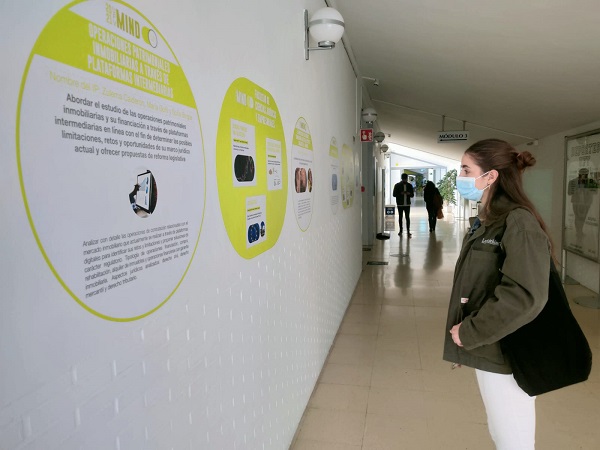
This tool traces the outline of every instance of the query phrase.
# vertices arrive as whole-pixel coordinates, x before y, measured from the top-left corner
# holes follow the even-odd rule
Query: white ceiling
[[[365,103],[378,111],[377,128],[392,135],[384,141],[459,160],[467,144],[437,144],[437,132],[442,130],[442,116],[446,116],[444,130],[462,130],[464,120],[471,136],[469,143],[488,137],[502,138],[517,145],[596,121],[600,113],[600,0],[370,0],[328,0],[328,4],[341,12],[346,26],[343,42],[359,76],[376,78],[381,82],[379,87],[363,79]]]

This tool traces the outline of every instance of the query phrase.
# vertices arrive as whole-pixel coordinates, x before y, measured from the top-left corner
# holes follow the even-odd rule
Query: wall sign
[[[469,131],[442,131],[438,133],[438,143],[457,142],[467,141],[469,138]]]
[[[361,142],[372,142],[373,140],[373,131],[372,127],[367,129],[362,129],[360,130],[360,134]]]

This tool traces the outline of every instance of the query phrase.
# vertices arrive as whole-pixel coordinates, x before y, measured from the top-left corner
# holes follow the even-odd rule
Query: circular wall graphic
[[[219,119],[217,139],[217,178],[219,199],[225,227],[232,245],[240,256],[250,259],[273,247],[280,235],[285,217],[287,197],[287,159],[284,134],[280,115],[276,104],[271,94],[248,79],[238,78],[230,86],[225,96]]]
[[[341,189],[342,205],[345,209],[350,208],[353,204],[355,188],[355,169],[353,153],[351,148],[344,143],[342,147],[341,176]]]
[[[331,180],[329,184],[330,186],[329,193],[330,191],[330,204],[332,213],[336,215],[340,201],[340,185],[339,181],[340,173],[339,151],[336,138],[332,136],[330,143],[329,151],[330,171]]]
[[[17,157],[23,197],[31,227],[43,256],[58,280],[74,299],[89,311],[103,318],[118,321],[135,320],[152,313],[172,296],[187,272],[198,242],[205,205],[205,165],[201,131],[197,109],[189,84],[174,54],[158,30],[140,13],[124,3],[113,1],[97,2],[79,1],[62,8],[46,25],[36,42],[26,67],[21,88],[17,121]]]
[[[310,224],[312,218],[314,193],[315,188],[314,181],[314,154],[311,134],[307,123],[305,119],[301,117],[297,121],[294,130],[292,142],[292,161],[291,163],[293,175],[294,189],[293,193],[294,211],[299,228],[303,231],[307,230]]]

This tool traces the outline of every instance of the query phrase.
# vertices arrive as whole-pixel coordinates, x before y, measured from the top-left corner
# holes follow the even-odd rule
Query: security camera
[[[372,123],[377,120],[377,111],[373,108],[364,108],[362,112],[362,119],[367,123]]]
[[[389,147],[387,144],[382,144],[380,148],[381,152],[384,153],[388,151]]]
[[[376,79],[373,81],[373,85],[378,87],[380,84],[379,79]]]
[[[379,131],[373,135],[373,139],[378,143],[380,143],[385,139],[385,135],[383,132]]]

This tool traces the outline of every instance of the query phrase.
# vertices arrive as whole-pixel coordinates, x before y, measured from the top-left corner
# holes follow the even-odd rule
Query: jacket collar
[[[517,208],[522,207],[521,206],[511,201],[503,195],[501,195],[494,200],[496,204],[498,210],[503,211],[498,217],[492,220],[486,219],[482,220],[482,225],[488,227],[499,222],[502,223],[506,221],[506,218],[510,212]]]

